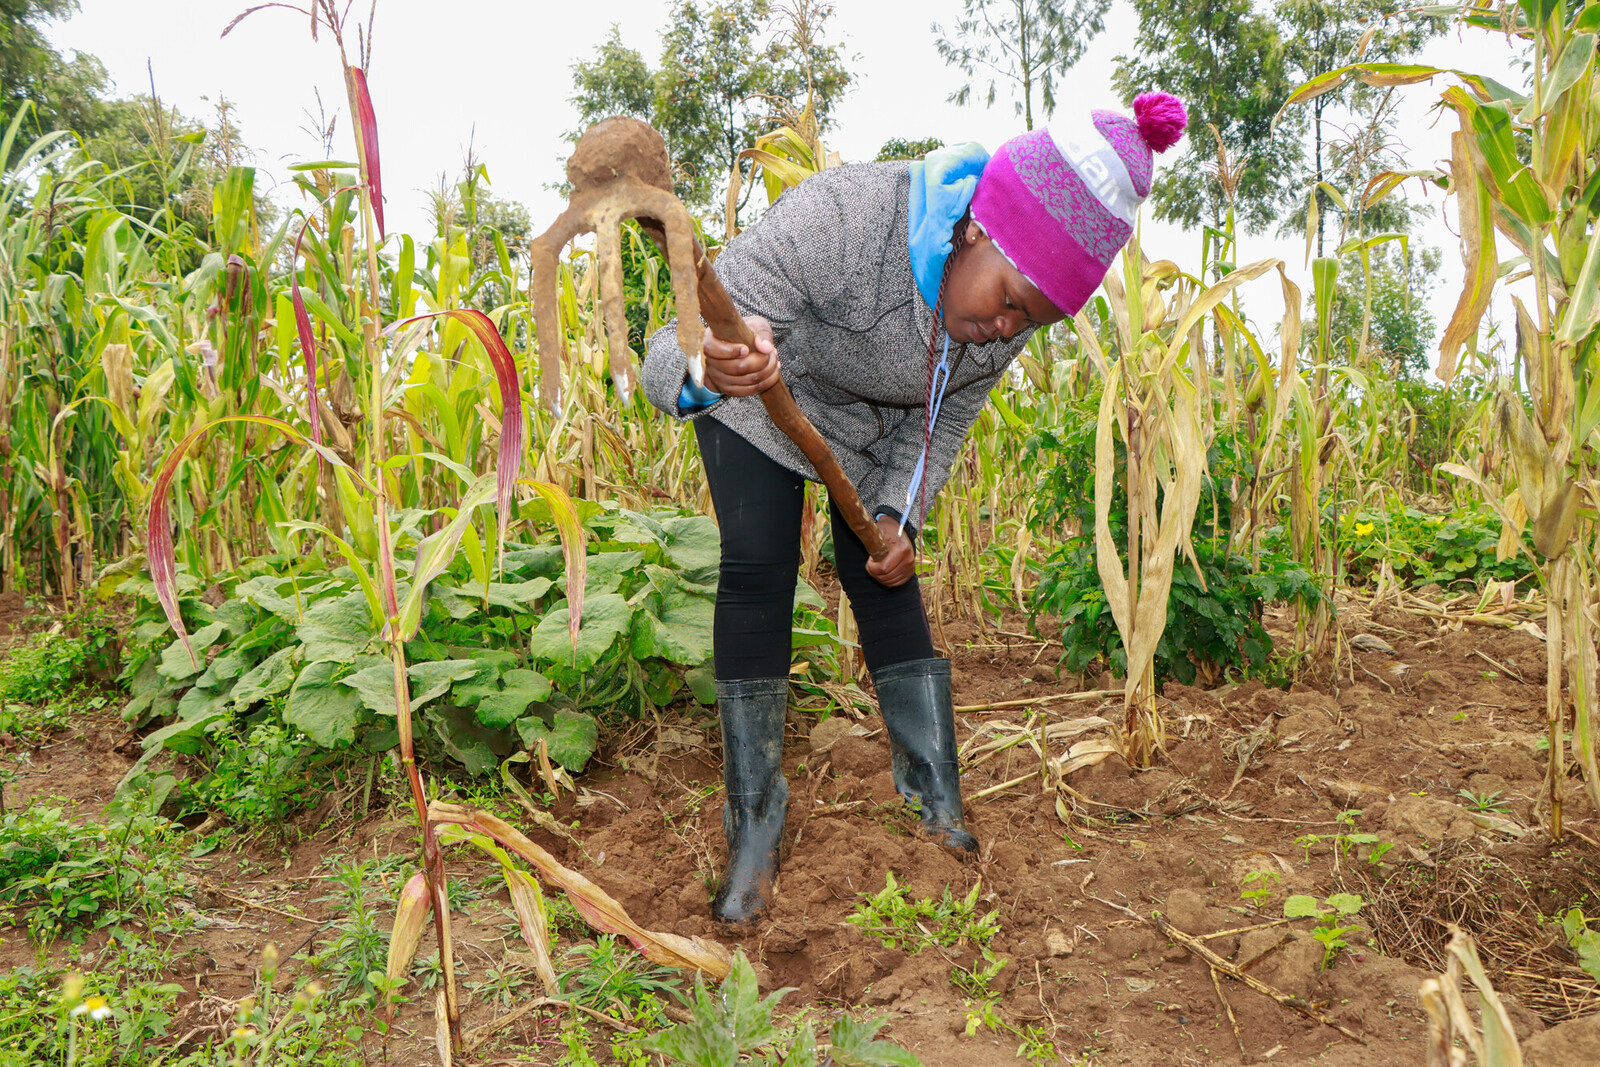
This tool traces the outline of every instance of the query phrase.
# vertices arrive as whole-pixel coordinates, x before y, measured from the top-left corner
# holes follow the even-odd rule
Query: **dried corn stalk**
[[[1171,262],[1146,263],[1135,243],[1123,252],[1123,278],[1108,273],[1104,286],[1115,322],[1113,338],[1118,358],[1112,359],[1094,343],[1087,345],[1104,378],[1096,441],[1095,530],[1097,568],[1126,653],[1125,713],[1119,738],[1124,758],[1133,766],[1146,766],[1163,743],[1163,726],[1155,703],[1154,656],[1165,627],[1173,572],[1180,550],[1194,563],[1190,534],[1207,466],[1207,453],[1214,430],[1209,374],[1197,342],[1205,319],[1239,285],[1283,264],[1275,259],[1251,264],[1203,291],[1195,279],[1182,275]],[[1125,558],[1114,540],[1108,520],[1120,472],[1128,493],[1128,530]],[[1124,440],[1125,470],[1117,471],[1114,436]],[[1093,330],[1080,313],[1079,337],[1093,339]]]

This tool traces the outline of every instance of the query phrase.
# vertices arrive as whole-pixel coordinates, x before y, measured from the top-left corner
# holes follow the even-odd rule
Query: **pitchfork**
[[[636,389],[636,374],[628,355],[628,326],[625,314],[620,223],[633,217],[666,254],[677,308],[677,335],[696,385],[702,384],[701,319],[718,339],[756,349],[754,335],[738,312],[694,234],[688,212],[673,193],[669,159],[663,139],[650,125],[632,118],[615,117],[592,126],[578,142],[566,168],[573,191],[566,211],[531,245],[532,285],[543,393],[551,409],[559,409],[560,370],[567,353],[558,310],[558,256],[569,240],[582,233],[594,232],[611,377],[625,403]],[[828,489],[830,497],[875,560],[887,555],[888,544],[826,442],[798,407],[782,378],[759,396],[772,420],[802,451]]]

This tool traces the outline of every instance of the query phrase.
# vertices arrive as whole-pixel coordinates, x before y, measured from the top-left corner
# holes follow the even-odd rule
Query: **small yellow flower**
[[[1375,528],[1374,524],[1368,523],[1357,522],[1354,527],[1357,537],[1366,537],[1372,534]]]
[[[251,1026],[241,1026],[232,1031],[232,1036],[236,1039],[246,1039],[256,1034],[256,1029]]]

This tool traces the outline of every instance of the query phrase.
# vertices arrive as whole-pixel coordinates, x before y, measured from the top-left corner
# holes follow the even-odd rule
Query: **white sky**
[[[525,202],[539,230],[560,211],[560,199],[545,187],[561,179],[568,146],[560,136],[578,121],[570,104],[572,63],[589,58],[615,22],[625,42],[655,63],[670,0],[598,0],[577,4],[530,0],[379,0],[370,83],[378,117],[389,230],[428,234],[428,194],[443,172],[456,178],[469,140],[488,169],[495,195]],[[327,34],[313,44],[307,18],[286,10],[260,10],[223,39],[220,30],[252,0],[81,0],[81,14],[51,29],[57,47],[94,53],[105,64],[120,94],[148,91],[152,71],[162,100],[209,121],[211,103],[225,94],[268,186],[286,183],[287,164],[324,158],[314,127],[317,89],[330,113],[340,112],[335,158],[354,158],[337,55]],[[850,161],[872,158],[885,139],[937,136],[949,143],[976,139],[992,149],[1023,127],[1007,103],[961,108],[945,102],[964,78],[937,56],[930,22],[953,23],[962,0],[836,0],[829,39],[844,42],[860,81],[843,102],[829,144]],[[1138,24],[1130,5],[1116,0],[1105,27],[1057,95],[1064,108],[1121,107],[1110,87],[1114,56],[1129,49]],[[1436,123],[1428,111],[1447,81],[1408,88],[1400,131],[1416,168],[1447,160],[1453,114]],[[1451,36],[1432,43],[1422,61],[1480,71],[1516,86],[1503,38],[1474,30],[1464,41]],[[1429,301],[1441,329],[1456,301],[1462,270],[1457,241],[1441,221],[1425,226],[1420,239],[1446,250],[1439,285]],[[1143,235],[1147,254],[1199,269],[1200,236],[1147,221]],[[1244,239],[1240,262],[1281,255],[1309,300],[1311,288],[1302,242],[1280,242],[1263,235]],[[1270,324],[1281,311],[1276,277],[1269,274],[1246,289],[1256,316]],[[363,14],[371,0],[355,0]]]

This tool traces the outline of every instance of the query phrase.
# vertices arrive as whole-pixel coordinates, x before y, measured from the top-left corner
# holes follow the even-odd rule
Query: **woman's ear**
[[[966,245],[973,245],[986,235],[980,226],[973,220],[969,218],[965,225],[963,235],[963,240]]]

